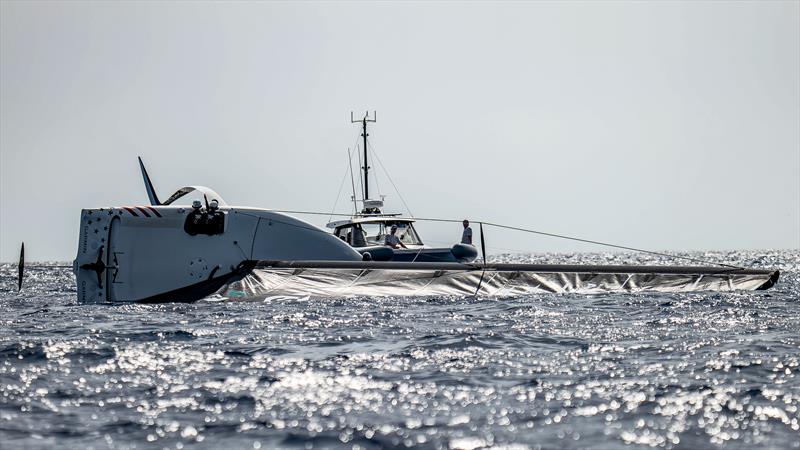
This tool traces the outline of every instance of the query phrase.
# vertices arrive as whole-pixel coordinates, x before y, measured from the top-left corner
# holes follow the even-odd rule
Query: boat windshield
[[[401,242],[406,245],[423,245],[423,244],[411,222],[401,222],[388,221],[384,222],[359,223],[355,225],[357,232],[352,234],[353,226],[351,225],[341,227],[336,230],[335,235],[346,241],[355,247],[380,245],[384,245],[386,235],[389,233],[392,225],[397,225],[398,229],[396,233]],[[363,235],[363,242],[361,239]]]
[[[386,235],[389,234],[392,225],[397,225],[398,228],[396,233],[401,242],[407,245],[423,245],[413,226],[410,222],[379,222],[377,223],[367,223],[361,224],[365,232],[368,244],[373,245],[384,245]]]

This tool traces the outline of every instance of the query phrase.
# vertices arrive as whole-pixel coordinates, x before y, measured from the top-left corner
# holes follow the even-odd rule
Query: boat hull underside
[[[232,299],[260,299],[276,296],[338,297],[355,296],[465,296],[474,295],[503,297],[547,293],[572,293],[591,294],[617,292],[675,292],[757,290],[770,288],[777,280],[778,272],[742,273],[601,273],[579,272],[533,272],[486,270],[412,270],[304,268],[257,268],[242,279],[222,287],[217,294]]]

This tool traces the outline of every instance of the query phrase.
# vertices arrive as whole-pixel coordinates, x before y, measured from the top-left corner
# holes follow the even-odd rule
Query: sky
[[[14,261],[24,240],[28,260],[73,260],[77,250],[80,208],[147,204],[136,158],[142,156],[162,200],[181,186],[199,184],[216,189],[230,205],[330,212],[360,130],[350,122],[350,112],[378,111],[369,139],[414,216],[482,220],[654,250],[800,249],[800,1],[458,3],[454,2],[20,2],[0,1],[0,261]],[[604,249],[575,242],[486,228],[489,251],[596,251]],[[460,238],[460,224],[418,224],[424,241],[449,245]],[[372,163],[389,211],[404,211],[403,203],[378,164]],[[349,180],[335,210],[349,213]],[[302,217],[323,226],[328,216]]]

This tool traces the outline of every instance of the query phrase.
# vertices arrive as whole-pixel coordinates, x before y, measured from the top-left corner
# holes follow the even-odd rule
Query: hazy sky
[[[415,215],[424,217],[475,218],[654,249],[800,248],[800,1],[771,2],[369,3],[2,2],[0,11],[0,261],[16,260],[19,242],[25,240],[29,259],[71,260],[76,254],[80,208],[147,203],[135,156],[143,156],[162,200],[182,185],[203,184],[217,190],[229,204],[330,212],[346,166],[347,148],[354,146],[359,130],[349,123],[351,111],[378,110],[378,121],[371,130],[374,146]],[[589,250],[597,248],[487,229],[489,246],[532,251]],[[452,243],[460,237],[459,225],[418,225],[426,241]],[[385,176],[379,180],[390,210],[403,209]],[[336,210],[348,212],[349,192]],[[324,224],[327,218],[311,218],[312,223]]]

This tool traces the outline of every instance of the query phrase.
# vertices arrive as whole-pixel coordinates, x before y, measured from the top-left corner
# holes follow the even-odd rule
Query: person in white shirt
[[[385,245],[389,246],[395,249],[402,247],[403,248],[407,248],[399,238],[396,234],[398,228],[397,225],[392,225],[390,234],[387,234],[385,238]]]
[[[464,232],[463,230],[461,242],[463,244],[473,245],[472,238],[472,230],[469,225],[469,222],[466,218],[463,222]]]

